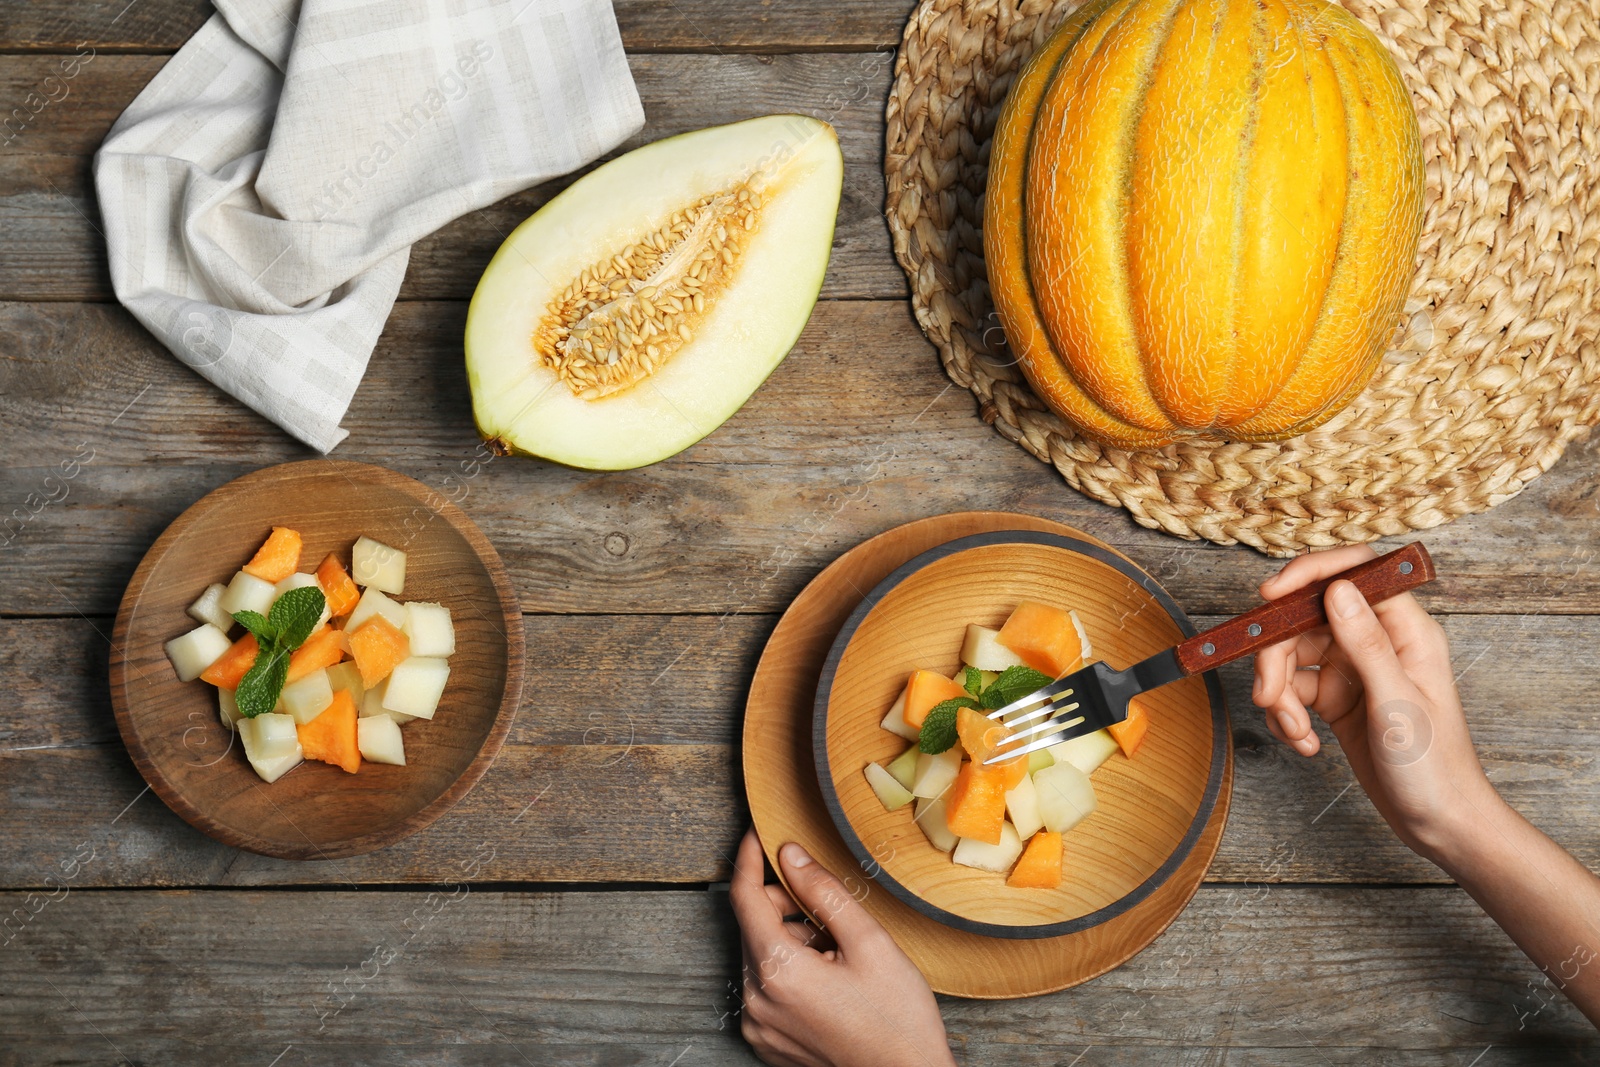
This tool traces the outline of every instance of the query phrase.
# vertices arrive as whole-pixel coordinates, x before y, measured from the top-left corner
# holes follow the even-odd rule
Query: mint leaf
[[[297,650],[315,628],[320,618],[326,602],[323,592],[317,586],[306,586],[285,591],[272,605],[268,619],[269,626],[275,631],[277,644],[285,653]]]
[[[920,751],[931,754],[939,754],[951,748],[958,740],[957,719],[959,708],[977,708],[976,702],[970,698],[958,697],[941,702],[928,712],[920,731],[918,746]]]
[[[1052,683],[1056,679],[1027,666],[1014,666],[1006,669],[980,696],[982,707],[991,710],[997,709],[1028,695]]]
[[[250,633],[256,637],[260,645],[264,646],[275,641],[276,633],[266,617],[257,612],[248,610],[233,613],[232,617]]]
[[[235,693],[236,705],[242,716],[252,718],[272,711],[286,682],[288,669],[289,651],[270,641],[262,647],[254,664],[242,679]]]
[[[974,667],[968,666],[964,668],[964,687],[969,694],[975,698],[979,697],[983,688],[981,672]]]

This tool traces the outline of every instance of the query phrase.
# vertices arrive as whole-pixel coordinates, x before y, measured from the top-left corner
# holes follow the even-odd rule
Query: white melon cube
[[[210,623],[226,635],[235,624],[235,620],[226,612],[222,610],[221,602],[227,588],[219,583],[212,583],[187,610],[190,617],[201,623]]]
[[[222,723],[232,731],[237,731],[237,724],[242,717],[238,710],[234,691],[220,688],[217,690],[219,702],[219,717]]]
[[[1036,771],[1052,765],[1055,761],[1048,748],[1044,749],[1036,749],[1029,753],[1027,770],[1030,775]]]
[[[358,585],[397,595],[403,592],[406,568],[406,553],[362,535],[352,547],[352,578]]]
[[[382,704],[389,678],[385,678],[374,687],[367,690],[358,709],[358,717],[368,717],[376,715],[387,715],[401,726],[415,720],[416,716],[393,711],[386,711]]]
[[[1096,809],[1097,800],[1088,776],[1070,762],[1058,762],[1032,775],[1039,812],[1046,829],[1058,833],[1065,833]]]
[[[1013,825],[1009,821],[1002,823],[1001,840],[997,845],[969,838],[959,838],[951,858],[955,863],[995,873],[1006,873],[1020,856],[1023,849],[1023,843]]]
[[[920,736],[920,731],[907,723],[904,718],[905,700],[905,693],[903,689],[901,694],[889,710],[881,724],[882,728],[896,734],[909,741],[916,742]]]
[[[274,602],[286,592],[292,589],[313,587],[321,589],[320,584],[313,573],[307,572],[295,572],[278,582],[274,588]],[[324,596],[324,606],[315,628],[319,628],[331,618],[331,611]]]
[[[917,800],[914,812],[914,820],[933,846],[940,851],[949,852],[955,848],[959,839],[948,827],[946,799],[942,797],[935,799],[922,798]]]
[[[233,578],[220,598],[219,608],[230,616],[239,611],[253,611],[266,616],[276,595],[274,584],[240,570]]]
[[[1008,816],[1018,835],[1024,842],[1044,827],[1038,804],[1036,789],[1031,777],[1025,775],[1016,787],[1008,791],[1005,796],[1005,803]]]
[[[953,784],[958,776],[962,759],[962,749],[957,745],[940,754],[919,753],[912,789],[913,796],[931,799],[941,797]]]
[[[187,682],[197,678],[230,648],[231,643],[225,633],[217,627],[207,623],[165,643],[165,650],[180,680]]]
[[[983,671],[1002,672],[1011,666],[1025,666],[1024,662],[1018,655],[998,641],[998,631],[977,625],[968,625],[961,654],[962,662]]]
[[[399,712],[415,718],[432,719],[448,680],[449,668],[447,661],[434,657],[411,656],[397,664],[387,681],[380,706],[387,712]]]
[[[344,625],[344,633],[352,633],[375,616],[382,616],[398,629],[403,629],[407,621],[407,614],[405,606],[391,599],[379,590],[372,588],[365,591],[350,614]]]
[[[237,725],[239,735],[243,743],[247,760],[259,776],[269,784],[303,761],[303,752],[296,733],[291,744],[284,741],[281,726],[262,720],[276,720],[288,717],[269,714],[250,718],[241,718]],[[280,753],[277,755],[263,755],[268,750]],[[289,730],[293,732],[293,722],[289,720]],[[264,728],[269,737],[263,739]]]
[[[326,669],[318,669],[283,687],[280,704],[284,714],[294,722],[303,725],[309,723],[330,705],[333,699],[333,691]]]
[[[1118,750],[1119,746],[1108,730],[1103,729],[1050,746],[1046,749],[1057,763],[1068,762],[1087,775],[1091,774]]]
[[[358,719],[358,745],[361,757],[369,762],[405,766],[405,758],[403,742],[399,725],[387,715],[376,715]]]
[[[363,705],[366,691],[359,670],[354,663],[346,661],[326,668],[327,677],[333,692],[346,691],[350,693],[351,697],[359,710]]]
[[[456,645],[454,628],[449,608],[439,604],[423,602],[410,602],[405,605],[407,620],[403,629],[409,640],[410,654],[418,656],[447,658],[454,653]]]
[[[906,789],[910,789],[914,783],[917,758],[920,753],[917,745],[912,745],[886,765],[886,769],[897,782]]]
[[[897,810],[911,803],[913,799],[912,794],[903,786],[879,763],[866,763],[864,770],[864,776],[886,810],[891,811]]]

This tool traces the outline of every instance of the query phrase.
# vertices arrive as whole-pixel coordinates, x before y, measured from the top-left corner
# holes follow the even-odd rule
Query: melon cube
[[[386,678],[375,687],[367,689],[359,706],[359,717],[369,717],[377,715],[387,715],[401,726],[413,720],[417,717],[397,712],[384,710],[382,703],[389,680]]]
[[[1046,750],[1057,763],[1065,762],[1071,764],[1086,775],[1091,774],[1109,758],[1120,747],[1109,731],[1104,729],[1049,746]]]
[[[449,668],[447,661],[432,657],[410,656],[395,667],[388,679],[380,705],[387,712],[399,712],[414,718],[432,719],[448,680]]]
[[[934,799],[921,798],[917,800],[914,812],[914,820],[927,837],[932,846],[944,852],[949,852],[956,847],[959,839],[948,829],[946,800],[941,797]]]
[[[296,588],[314,587],[321,591],[320,584],[317,580],[315,574],[307,572],[294,572],[275,584],[273,598],[274,602],[286,592]],[[313,631],[319,628],[331,618],[331,611],[324,594],[324,606]]]
[[[904,720],[905,698],[905,692],[903,688],[898,697],[880,724],[883,728],[911,742],[916,742],[920,736],[919,729],[911,726]]]
[[[1035,784],[1031,777],[1024,776],[1016,786],[1005,793],[1005,805],[1008,816],[1019,837],[1025,842],[1043,827],[1043,820],[1040,812]]]
[[[287,714],[269,713],[249,718],[242,718],[239,723],[241,737],[244,743],[247,755],[252,761],[277,759],[286,755],[299,754],[300,748],[295,721]]]
[[[969,838],[959,838],[951,858],[955,863],[991,872],[1002,873],[1008,871],[1022,853],[1023,843],[1016,830],[1010,822],[1003,822],[1001,830],[1001,839],[997,845]]]
[[[906,789],[910,789],[914,783],[917,758],[920,753],[918,746],[912,745],[886,765],[886,769],[897,782]]]
[[[165,650],[180,680],[187,682],[197,678],[229,649],[232,644],[224,632],[215,626],[207,623],[165,643]]]
[[[283,688],[279,706],[285,715],[295,723],[305,725],[315,718],[333,702],[333,691],[326,669],[318,669],[287,685]]]
[[[406,568],[406,556],[404,552],[362,535],[353,545],[351,574],[354,581],[361,586],[397,595],[403,592]]]
[[[1028,757],[1027,772],[1031,774],[1053,764],[1055,761],[1048,748],[1032,750]]]
[[[962,760],[962,751],[959,746],[953,746],[945,752],[938,754],[919,753],[912,789],[913,796],[931,799],[942,797],[955,781],[959,773]]]
[[[221,602],[227,588],[219,583],[212,583],[187,610],[190,617],[201,623],[209,623],[227,634],[235,624],[235,620],[227,612],[222,610]]]
[[[407,618],[403,630],[410,641],[410,650],[412,655],[444,658],[454,654],[456,645],[453,624],[449,608],[436,603],[410,602],[405,605]]]
[[[375,616],[381,616],[397,629],[403,629],[407,621],[407,613],[404,605],[393,600],[374,588],[365,591],[344,624],[344,632],[351,633]]]
[[[234,691],[222,688],[217,689],[219,703],[219,716],[222,723],[232,731],[237,731],[237,725],[242,717],[238,710]]]
[[[1088,776],[1071,763],[1059,762],[1033,775],[1039,812],[1046,829],[1056,833],[1065,833],[1097,808],[1097,800]]]
[[[404,747],[399,724],[387,715],[382,714],[357,719],[358,749],[362,757],[369,762],[405,766]]]
[[[329,684],[334,692],[348,691],[358,708],[362,706],[366,690],[363,684],[359,670],[353,662],[343,662],[326,668]]]
[[[998,641],[999,632],[989,628],[970,624],[966,631],[961,656],[963,662],[982,671],[1001,673],[1009,667],[1026,665],[1020,656]]]
[[[274,584],[240,570],[226,588],[219,601],[219,608],[231,617],[234,613],[249,610],[266,616],[276,595]]]
[[[866,763],[864,770],[865,777],[885,809],[889,811],[897,810],[912,802],[913,795],[903,786],[879,763]]]

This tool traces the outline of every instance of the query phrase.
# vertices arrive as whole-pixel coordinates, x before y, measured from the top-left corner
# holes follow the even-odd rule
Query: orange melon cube
[[[1059,677],[1083,665],[1082,641],[1069,611],[1033,602],[1020,603],[999,631],[997,640],[1018,655],[1029,666],[1053,677]]]
[[[335,665],[341,661],[344,655],[343,634],[327,623],[312,633],[290,657],[286,682],[291,683],[319,669]]]
[[[224,654],[215,661],[200,675],[201,679],[223,689],[234,691],[255,662],[259,651],[258,641],[253,634],[247,633],[234,642]]]
[[[1148,719],[1137,699],[1130,701],[1127,719],[1109,726],[1108,730],[1126,757],[1131,758],[1144,739],[1148,728]]]
[[[388,677],[395,667],[409,655],[409,640],[401,631],[381,615],[375,615],[347,636],[348,643],[355,663],[362,676],[363,685],[369,688]]]
[[[1019,756],[991,765],[985,763],[1012,732],[1002,724],[987,718],[982,711],[963,707],[957,714],[958,738],[977,768],[976,773],[991,776],[1000,780],[1005,790],[1015,788],[1027,774],[1028,756]]]
[[[964,763],[955,782],[945,795],[947,828],[959,837],[970,838],[990,844],[999,845],[1005,818],[1005,789],[999,777],[983,773],[971,763]]]
[[[252,558],[242,569],[248,574],[269,582],[278,583],[297,571],[302,547],[301,533],[289,528],[274,526],[269,536]]]
[[[352,612],[359,601],[360,591],[335,554],[330,553],[316,570],[316,578],[326,598],[331,617],[339,618]]]
[[[1061,834],[1048,831],[1039,831],[1029,840],[1023,853],[1007,879],[1007,886],[1019,888],[1031,888],[1052,889],[1059,887],[1062,879],[1063,841]]]
[[[357,711],[353,699],[347,689],[335,692],[333,700],[325,709],[309,722],[296,727],[304,758],[332,764],[350,773],[357,773],[361,760],[358,744]]]
[[[920,729],[929,711],[946,700],[969,695],[961,685],[950,678],[933,671],[919,670],[911,675],[905,691],[905,706],[903,714],[906,723],[914,729]]]

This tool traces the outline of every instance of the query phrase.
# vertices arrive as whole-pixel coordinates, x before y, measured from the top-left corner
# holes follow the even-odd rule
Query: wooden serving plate
[[[122,601],[114,629],[110,667],[112,701],[119,729],[139,771],[164,802],[193,826],[231,846],[286,859],[335,859],[387,846],[430,824],[470,790],[496,756],[518,706],[523,673],[523,634],[520,605],[494,548],[463,512],[419,481],[380,467],[350,462],[315,460],[274,466],[243,476],[200,499],[166,529],[138,566]],[[269,786],[245,762],[235,734],[219,721],[215,689],[202,682],[179,682],[163,650],[164,642],[196,626],[185,609],[211,582],[228,582],[275,525],[292,526],[304,536],[301,570],[311,569],[332,551],[348,563],[350,545],[363,534],[407,552],[406,587],[398,599],[438,602],[450,606],[458,640],[447,687],[435,718],[403,726],[407,766],[364,763],[356,774],[308,760]]]
[[[991,1000],[1037,995],[1079,984],[1123,963],[1152,942],[1191,900],[1217,850],[1226,820],[1232,781],[1232,754],[1228,745],[1217,802],[1187,856],[1142,900],[1091,928],[1051,938],[998,938],[943,925],[899,899],[864,872],[838,832],[825,806],[813,759],[813,704],[817,683],[834,638],[867,593],[903,563],[925,551],[962,536],[1004,530],[1037,530],[1074,537],[1103,548],[1109,547],[1067,526],[1030,516],[989,512],[970,512],[939,516],[903,525],[860,544],[822,571],[799,595],[775,628],[756,669],[748,700],[743,739],[743,772],[753,820],[769,862],[782,874],[775,857],[783,842],[796,841],[837,874],[913,960],[937,993]]]
[[[1033,530],[972,534],[932,548],[896,569],[862,600],[836,637],[824,666],[815,701],[814,750],[824,800],[859,865],[902,901],[947,925],[994,937],[1046,937],[1089,929],[1137,904],[1155,890],[1189,853],[1214,808],[1230,747],[1221,688],[1213,675],[1193,676],[1137,698],[1149,720],[1149,731],[1133,760],[1116,753],[1092,775],[1098,809],[1065,836],[1065,879],[1056,890],[1011,888],[1000,875],[959,865],[929,843],[906,809],[886,811],[861,772],[866,763],[887,760],[903,752],[906,742],[879,725],[912,672],[923,667],[950,676],[960,668],[959,649],[968,622],[998,628],[1018,603],[1027,600],[1076,609],[1096,658],[1120,669],[1181,642],[1195,632],[1180,609],[1152,578],[1115,552],[1080,538]]]

